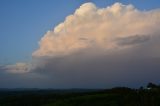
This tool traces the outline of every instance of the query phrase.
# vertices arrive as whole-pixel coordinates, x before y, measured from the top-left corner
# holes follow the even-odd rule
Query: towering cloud
[[[37,82],[40,85],[45,85],[48,87],[91,87],[107,87],[123,85],[128,85],[132,86],[139,85],[152,81],[159,81],[160,59],[160,18],[160,10],[158,9],[147,11],[141,11],[137,9],[132,5],[124,5],[120,3],[116,3],[111,6],[104,8],[100,8],[96,7],[93,3],[85,3],[78,8],[72,15],[67,16],[65,20],[54,28],[54,30],[48,31],[41,39],[39,43],[39,48],[33,52],[33,58],[32,63],[28,64],[22,63],[14,65],[2,66],[1,65],[0,70],[7,70],[8,72],[17,73],[25,73],[25,79],[31,75],[34,80],[34,75],[43,83]],[[32,82],[27,80],[29,84]]]
[[[160,11],[158,10],[146,11],[141,11],[137,10],[134,6],[130,5],[124,5],[120,3],[116,3],[111,6],[112,7],[100,8],[96,7],[93,3],[86,3],[82,5],[75,12],[75,13],[66,17],[65,21],[56,26],[53,31],[48,31],[41,40],[39,44],[40,44],[40,48],[32,54],[36,57],[47,56],[54,56],[70,54],[88,48],[96,48],[94,47],[100,48],[104,50],[109,51],[109,49],[122,48],[123,48],[123,45],[129,44],[131,47],[131,44],[136,44],[134,43],[140,44],[140,42],[143,42],[150,38],[150,36],[155,36],[155,33],[159,30],[158,26],[160,23],[159,19],[160,17]]]

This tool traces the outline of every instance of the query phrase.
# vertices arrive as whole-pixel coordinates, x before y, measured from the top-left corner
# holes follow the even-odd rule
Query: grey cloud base
[[[54,88],[108,88],[118,86],[139,87],[140,85],[144,85],[149,82],[154,82],[159,83],[160,58],[147,58],[142,56],[137,56],[137,52],[135,49],[135,52],[120,52],[108,55],[91,55],[87,53],[76,54],[68,56],[40,60],[44,62],[43,66],[40,66],[28,73],[22,74],[11,74],[7,73],[3,74],[1,78],[3,78],[4,79],[0,81],[2,87],[13,85],[12,87],[27,87]]]

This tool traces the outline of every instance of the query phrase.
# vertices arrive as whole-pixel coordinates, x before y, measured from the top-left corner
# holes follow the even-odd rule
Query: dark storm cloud
[[[18,74],[14,74],[8,73],[5,70],[1,69],[0,76],[0,87],[32,87],[51,88],[49,87],[58,88],[105,88],[117,86],[121,86],[138,87],[141,85],[144,85],[149,82],[154,82],[159,83],[160,58],[154,57],[145,57],[145,52],[139,50],[146,48],[144,45],[141,47],[137,48],[129,50],[130,49],[115,52],[110,54],[101,54],[97,53],[103,51],[97,51],[96,47],[95,50],[84,51],[80,53],[78,52],[74,54],[65,56],[45,58],[40,58],[36,60],[37,66],[31,71],[27,73]],[[155,51],[150,51],[150,55],[151,53]],[[139,52],[143,52],[144,53],[139,53]],[[90,52],[93,51],[93,53]]]
[[[159,76],[158,74],[160,69],[160,58],[144,58],[141,54],[141,56],[136,55],[137,53],[136,49],[134,53],[132,50],[132,53],[126,52],[117,53],[104,55],[93,55],[85,53],[71,55],[58,58],[54,58],[43,60],[46,64],[42,67],[40,67],[34,70],[34,71],[38,73],[46,76],[50,78],[50,79],[49,83],[52,85],[50,86],[57,87],[53,85],[58,85],[59,87],[66,88],[78,87],[85,88],[94,88],[98,87],[102,88],[114,86],[119,86],[124,85],[129,86],[136,87],[140,85],[151,81],[158,82]]]

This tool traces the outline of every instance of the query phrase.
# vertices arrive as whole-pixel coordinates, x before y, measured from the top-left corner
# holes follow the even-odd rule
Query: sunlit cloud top
[[[42,38],[39,43],[40,46],[38,50],[36,50],[33,54],[34,57],[47,56],[54,56],[70,54],[87,48],[94,48],[96,47],[101,48],[107,51],[116,49],[120,49],[127,45],[131,47],[131,46],[135,46],[131,44],[141,44],[141,42],[148,41],[147,38],[148,39],[152,36],[157,36],[153,33],[155,33],[159,30],[158,26],[156,26],[160,24],[159,18],[160,20],[160,10],[142,11],[141,11],[137,9],[132,5],[124,5],[120,3],[116,3],[111,6],[107,6],[106,8],[100,8],[96,7],[93,3],[85,3],[80,6],[74,13],[66,17],[65,21],[61,23],[54,28],[54,30],[48,31]]]

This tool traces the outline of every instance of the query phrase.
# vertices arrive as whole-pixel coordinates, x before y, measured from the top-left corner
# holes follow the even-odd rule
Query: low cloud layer
[[[80,6],[72,15],[67,16],[65,20],[54,28],[54,30],[49,31],[43,36],[39,42],[39,48],[33,52],[32,56],[33,56],[32,62],[28,64],[24,63],[18,63],[15,65],[0,66],[0,70],[6,70],[8,73],[3,74],[7,76],[6,79],[11,76],[10,73],[14,73],[14,76],[18,77],[15,79],[21,79],[22,75],[24,80],[18,82],[20,83],[25,82],[21,85],[26,86],[49,87],[60,88],[101,88],[117,86],[130,86],[135,87],[140,85],[151,81],[158,82],[159,78],[158,74],[160,74],[160,32],[159,28],[160,22],[160,10],[158,9],[147,11],[141,11],[137,9],[132,5],[124,5],[120,3],[116,3],[111,6],[104,8],[100,8],[96,7],[93,3],[85,3]],[[34,85],[29,79],[35,80]],[[20,73],[22,74],[15,74]]]
[[[17,63],[14,65],[10,65],[2,66],[1,69],[5,70],[10,73],[26,73],[30,71],[29,66],[30,68],[29,64],[23,63]]]

